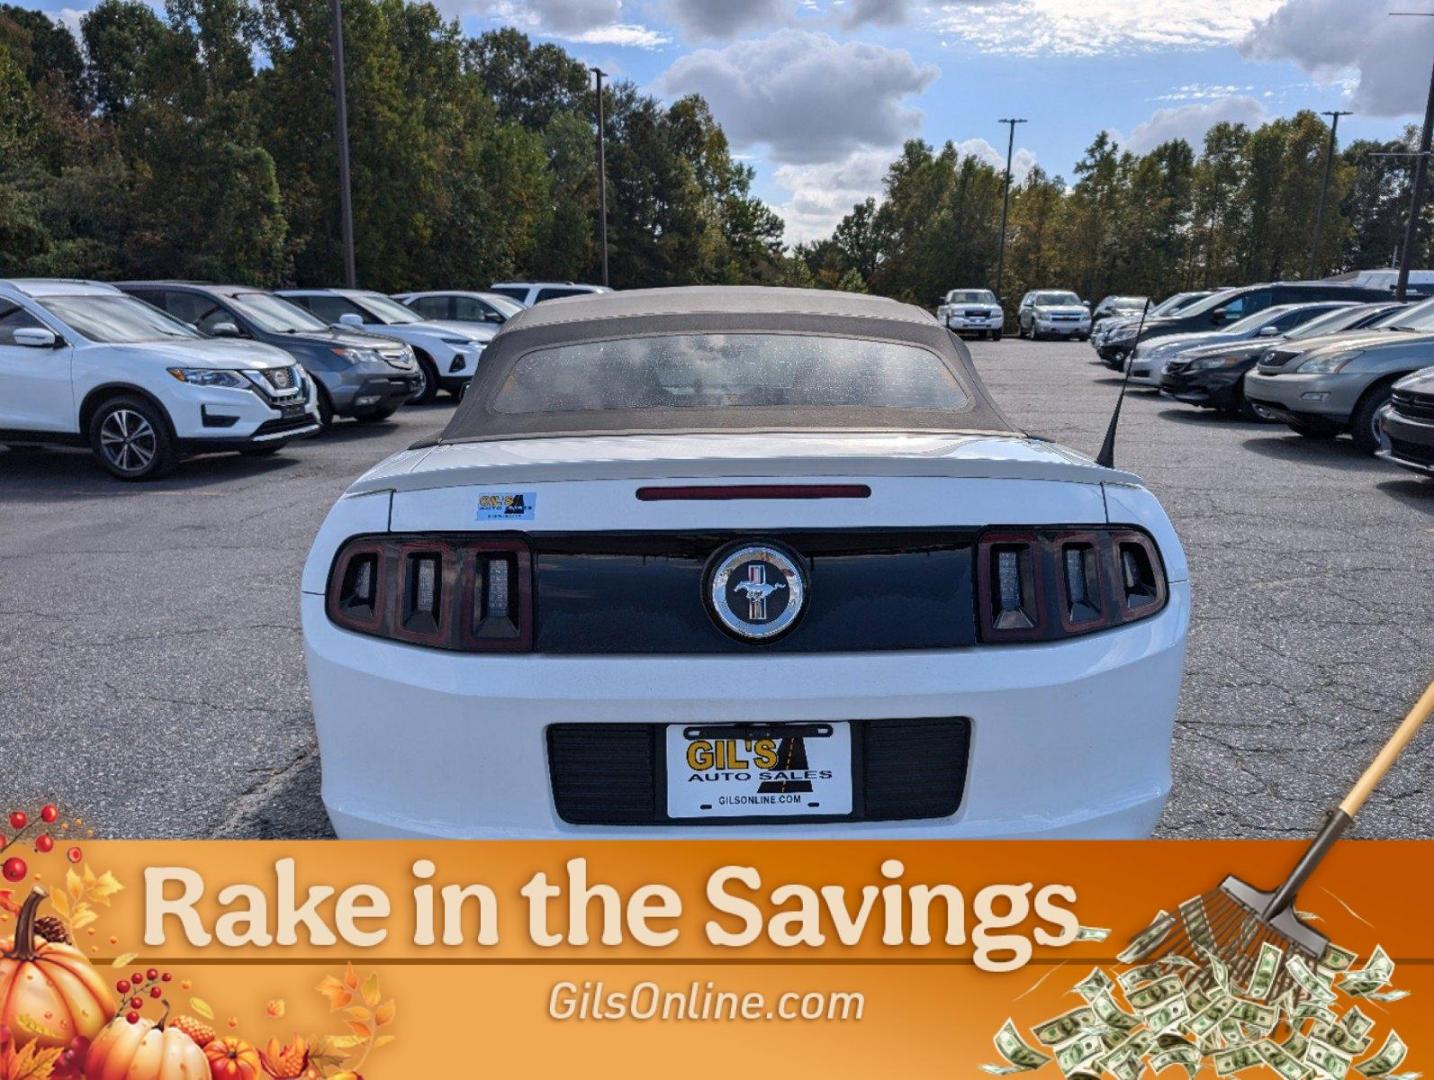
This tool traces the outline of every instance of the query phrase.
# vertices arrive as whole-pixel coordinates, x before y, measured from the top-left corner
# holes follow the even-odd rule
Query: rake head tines
[[[1286,968],[1289,957],[1299,955],[1313,972],[1329,941],[1325,936],[1301,922],[1290,908],[1266,915],[1273,893],[1259,890],[1231,875],[1215,890],[1182,903],[1169,933],[1142,962],[1180,958],[1191,963],[1176,965],[1187,985],[1209,988],[1225,981],[1230,993],[1247,997],[1263,945],[1268,944],[1281,950],[1280,963],[1268,990],[1257,995],[1266,1001],[1275,1001],[1291,990],[1297,999],[1305,993]],[[1217,964],[1224,968],[1223,981]]]

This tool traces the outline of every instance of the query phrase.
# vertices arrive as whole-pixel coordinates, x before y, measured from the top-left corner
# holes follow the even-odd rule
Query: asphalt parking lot
[[[452,408],[441,401],[373,427],[342,422],[334,433],[265,460],[225,456],[195,460],[159,483],[129,487],[108,479],[81,452],[0,452],[0,792],[24,802],[57,796],[105,835],[132,837],[317,837],[331,834],[318,796],[319,768],[304,674],[297,606],[298,575],[318,523],[350,480],[381,457],[441,428]],[[1116,462],[1143,475],[1173,518],[1190,557],[1195,598],[1190,650],[1174,750],[1175,788],[1160,834],[1175,837],[1296,836],[1311,832],[1434,672],[1434,484],[1357,454],[1347,440],[1321,446],[1274,426],[1235,422],[1133,391],[1126,404]],[[979,368],[1008,415],[1028,429],[1089,453],[1099,445],[1119,383],[1085,344],[1007,341],[972,344]],[[1425,731],[1365,810],[1358,835],[1434,838],[1434,731]]]

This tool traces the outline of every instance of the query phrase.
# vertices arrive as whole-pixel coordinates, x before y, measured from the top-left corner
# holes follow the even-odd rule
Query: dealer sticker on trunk
[[[511,521],[529,521],[534,519],[536,510],[536,492],[500,492],[480,495],[475,518],[480,521],[506,520]]]
[[[853,811],[850,724],[841,722],[763,725],[668,725],[666,735],[667,811],[670,818],[845,816]]]

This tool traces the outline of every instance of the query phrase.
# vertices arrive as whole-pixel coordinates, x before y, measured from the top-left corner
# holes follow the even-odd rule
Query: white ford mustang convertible
[[[357,480],[327,516],[303,572],[302,617],[328,813],[341,837],[1140,837],[1154,829],[1170,786],[1169,755],[1190,607],[1186,560],[1166,514],[1137,478],[1015,429],[990,400],[963,345],[925,311],[889,300],[829,291],[706,287],[622,292],[546,303],[512,318],[490,344],[470,390],[439,438],[394,455]]]

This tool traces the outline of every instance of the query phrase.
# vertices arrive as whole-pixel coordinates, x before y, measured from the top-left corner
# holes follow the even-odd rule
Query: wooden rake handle
[[[1369,796],[1434,710],[1434,683],[1431,683],[1340,804],[1330,815],[1286,880],[1272,896],[1264,914],[1266,918],[1273,918],[1292,904],[1298,891],[1309,878],[1328,851],[1350,826]]]
[[[1374,789],[1382,780],[1402,752],[1434,710],[1434,683],[1431,683],[1340,804],[1339,809],[1351,818],[1355,817]]]

